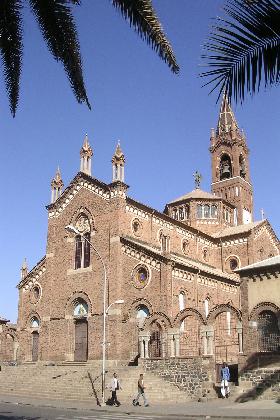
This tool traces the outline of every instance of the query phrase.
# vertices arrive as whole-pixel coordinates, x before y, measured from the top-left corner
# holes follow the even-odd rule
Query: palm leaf
[[[85,102],[90,107],[83,79],[82,66],[79,44],[75,25],[70,8],[69,3],[76,4],[81,3],[77,0],[29,0],[32,9],[37,19],[44,38],[47,43],[49,49],[56,60],[62,62],[66,73],[73,91],[79,103]]]
[[[151,0],[112,0],[113,6],[120,11],[124,18],[129,21],[131,27],[132,25],[143,40],[144,39],[159,55],[168,65],[174,73],[179,73],[179,68],[171,46],[166,37],[159,21],[152,6]]]
[[[213,85],[212,91],[219,88],[219,98],[224,91],[230,101],[232,97],[237,101],[243,101],[246,93],[255,94],[263,83],[265,87],[279,84],[280,77],[280,0],[268,0],[244,2],[243,0],[229,0],[224,9],[230,19],[217,18],[217,22],[213,27],[209,39],[205,46],[207,53],[202,55],[202,59],[207,59],[210,69],[199,76],[211,78],[205,85]]]
[[[3,63],[6,88],[9,98],[11,113],[15,116],[19,95],[19,82],[21,70],[22,46],[22,27],[20,14],[21,4],[21,0],[0,0],[0,51]]]

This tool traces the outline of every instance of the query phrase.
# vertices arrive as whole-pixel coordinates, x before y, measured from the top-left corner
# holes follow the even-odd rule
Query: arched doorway
[[[39,357],[39,332],[37,331],[33,331],[32,334],[32,362],[37,362]]]
[[[149,354],[150,358],[159,358],[163,356],[162,351],[162,329],[161,325],[157,322],[153,322],[150,328],[150,333],[149,350]]]
[[[88,357],[88,324],[87,320],[88,310],[88,305],[84,300],[80,299],[76,303],[74,309],[75,331],[75,340],[74,361],[78,362],[87,361]]]
[[[277,317],[272,311],[268,310],[263,310],[258,316],[258,343],[259,351],[264,352],[276,352],[280,350],[280,334]]]

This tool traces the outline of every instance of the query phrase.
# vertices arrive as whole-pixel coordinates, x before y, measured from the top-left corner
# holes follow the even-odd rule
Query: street
[[[78,401],[72,403],[60,401],[28,400],[12,399],[7,399],[0,401],[0,420],[123,420],[127,419],[136,420],[153,420],[160,419],[165,420],[169,419],[180,420],[219,420],[223,419],[232,420],[269,420],[275,418],[279,419],[279,404],[275,401],[253,401],[242,404],[235,404],[231,402],[223,401],[216,401],[203,404],[197,403],[180,404],[176,405],[163,404],[146,408],[142,406],[136,408],[125,404],[118,407],[93,407]]]

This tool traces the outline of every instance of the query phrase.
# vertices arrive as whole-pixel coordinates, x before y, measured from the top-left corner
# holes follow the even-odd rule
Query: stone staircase
[[[26,397],[52,399],[75,400],[91,402],[95,405],[97,404],[97,397],[101,401],[101,365],[87,363],[81,364],[70,364],[51,365],[45,366],[35,364],[12,366],[3,366],[0,375],[0,395],[10,395]],[[137,392],[137,383],[140,373],[144,373],[144,378],[146,389],[146,394],[150,404],[154,404],[167,402],[172,403],[181,402],[191,400],[185,391],[181,391],[175,386],[166,382],[160,377],[152,373],[143,371],[143,368],[139,367],[120,366],[116,367],[110,366],[106,375],[106,385],[109,385],[113,373],[116,372],[120,380],[122,388],[118,393],[118,397],[122,403],[131,403]],[[110,397],[110,390],[106,388],[105,393],[106,399]]]

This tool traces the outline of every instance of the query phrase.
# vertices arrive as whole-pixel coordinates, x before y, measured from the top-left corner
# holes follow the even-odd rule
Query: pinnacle
[[[217,131],[219,135],[223,132],[228,132],[231,130],[237,129],[238,125],[236,119],[226,95],[224,95],[223,98],[220,109],[218,124]]]

